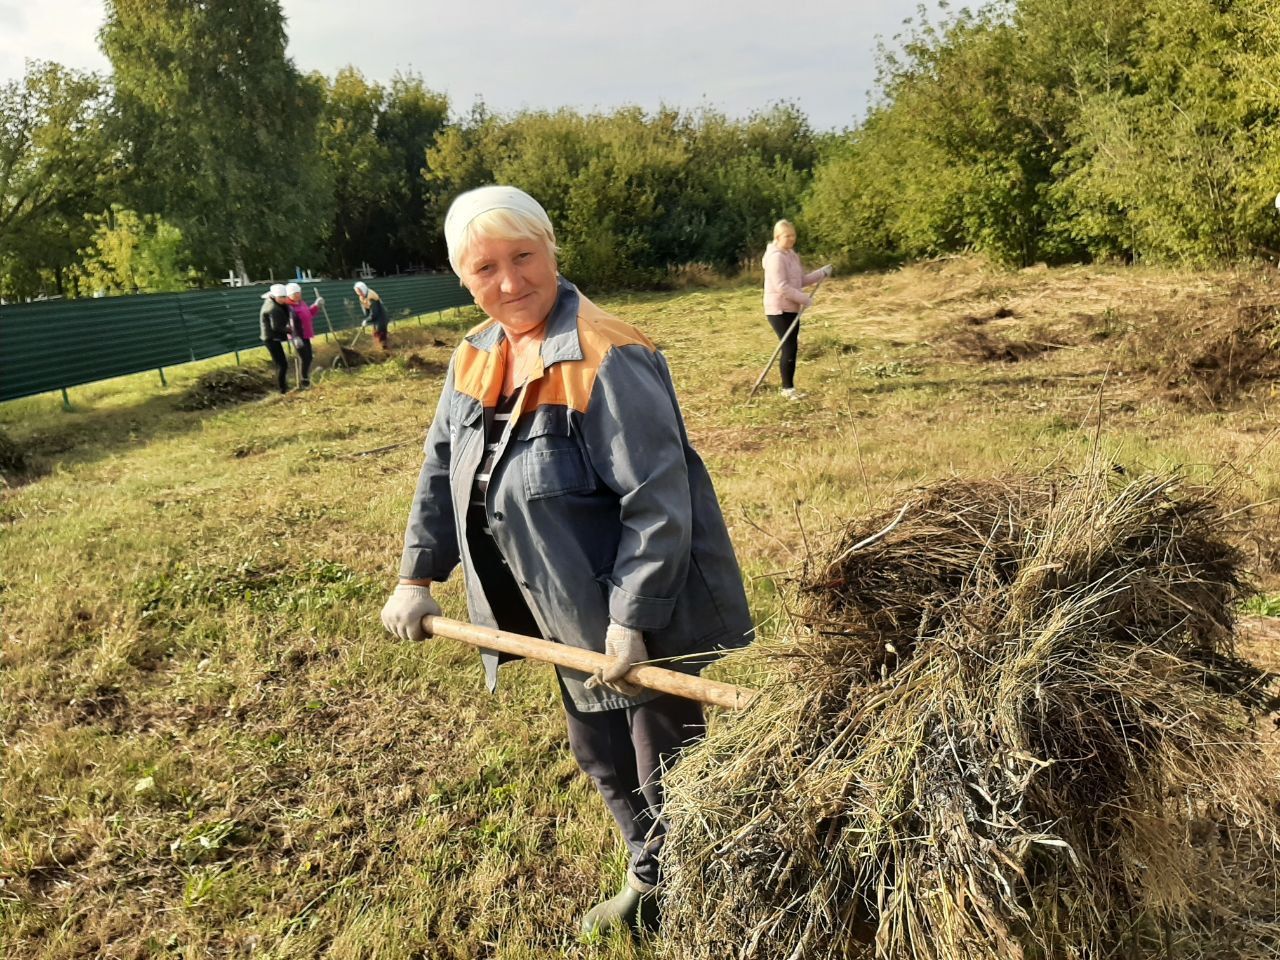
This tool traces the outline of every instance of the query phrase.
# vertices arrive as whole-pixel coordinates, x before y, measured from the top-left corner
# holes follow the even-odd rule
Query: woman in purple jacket
[[[762,261],[765,275],[764,290],[764,306],[767,319],[776,334],[783,342],[780,359],[782,394],[790,399],[798,399],[804,395],[794,388],[794,376],[798,346],[799,325],[795,323],[798,313],[811,304],[813,299],[802,289],[832,275],[832,268],[830,264],[806,274],[795,251],[796,231],[790,220],[781,219],[774,225],[773,242],[768,245]]]

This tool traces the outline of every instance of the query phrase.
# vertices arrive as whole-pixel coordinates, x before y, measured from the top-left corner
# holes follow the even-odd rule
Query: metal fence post
[[[184,334],[190,360],[192,363],[196,359],[185,315],[180,298],[175,298],[180,324]],[[161,376],[163,382],[163,372]]]

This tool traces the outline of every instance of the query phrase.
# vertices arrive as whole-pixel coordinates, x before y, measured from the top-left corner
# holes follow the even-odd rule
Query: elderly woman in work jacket
[[[603,652],[616,658],[615,666],[592,677],[560,667],[559,680],[572,752],[616,819],[631,855],[626,883],[616,896],[593,907],[583,919],[584,931],[653,925],[663,837],[661,771],[703,728],[701,705],[627,685],[622,677],[637,662],[677,657],[673,668],[696,672],[719,651],[748,644],[753,629],[737,563],[708,472],[688,440],[665,359],[645,335],[596,307],[557,272],[554,232],[545,211],[533,198],[513,187],[490,186],[461,195],[448,211],[444,229],[451,264],[489,319],[470,332],[452,358],[425,447],[425,459],[411,506],[397,587],[381,613],[386,628],[405,639],[423,639],[422,618],[441,612],[429,590],[461,561],[470,618],[475,623]],[[490,689],[496,687],[498,655],[482,655]]]

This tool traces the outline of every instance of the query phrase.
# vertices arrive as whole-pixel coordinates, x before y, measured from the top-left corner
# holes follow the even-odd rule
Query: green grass
[[[489,696],[475,655],[441,640],[412,646],[387,638],[376,616],[395,574],[405,514],[447,355],[475,314],[396,325],[394,360],[327,377],[310,391],[213,410],[182,412],[175,404],[203,372],[230,364],[230,357],[167,371],[167,389],[153,373],[73,389],[71,412],[52,394],[0,405],[0,429],[24,454],[29,469],[0,494],[0,743],[0,956],[11,958],[226,956],[251,952],[267,957],[652,957],[653,947],[620,939],[581,944],[574,935],[581,911],[620,884],[626,866],[605,810],[569,756],[552,669],[528,662],[505,667],[499,695]],[[1122,332],[1143,321],[1142,304],[1172,301],[1188,278],[1170,273],[1100,269],[1005,273],[959,264],[830,282],[803,321],[798,403],[778,396],[776,373],[752,402],[746,394],[776,344],[753,288],[618,297],[601,302],[652,335],[668,353],[692,438],[712,470],[762,630],[774,625],[789,578],[828,535],[870,510],[890,509],[904,488],[936,479],[1083,465],[1097,451],[1127,471],[1180,469],[1196,480],[1232,475],[1240,503],[1280,497],[1280,459],[1263,442],[1276,426],[1280,399],[1262,386],[1228,409],[1201,411],[1170,405],[1156,385],[1118,369],[1116,336],[1087,340],[1081,310]],[[963,315],[989,313],[997,303],[1015,308],[1006,332],[1051,330],[1076,346],[1017,364],[975,364],[949,350],[946,334]],[[1260,594],[1249,611],[1276,615],[1275,506],[1249,514]],[[447,616],[466,616],[456,577],[438,591]]]

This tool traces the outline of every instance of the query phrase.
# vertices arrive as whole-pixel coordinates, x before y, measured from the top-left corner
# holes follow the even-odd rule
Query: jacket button
[[[525,588],[529,588],[530,586],[529,582],[525,580],[521,580],[520,585]]]
[[[494,512],[494,519],[501,522],[504,518],[504,514],[501,512]]]

